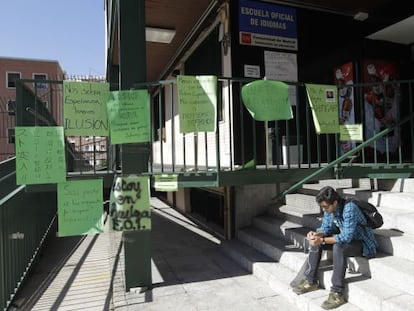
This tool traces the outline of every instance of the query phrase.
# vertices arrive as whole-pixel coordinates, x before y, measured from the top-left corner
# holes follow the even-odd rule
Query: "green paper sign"
[[[107,104],[108,113],[110,128],[110,138],[111,144],[118,144],[129,143],[146,142],[150,142],[150,108],[149,95],[147,90],[127,90],[123,91],[117,91],[111,92],[110,99]]]
[[[64,121],[65,133],[66,136],[108,136],[109,132],[108,123],[106,104],[109,93],[109,83],[87,82],[76,82],[64,81],[63,84]]]
[[[363,141],[363,129],[362,124],[343,124],[345,125],[340,125],[340,141]]]
[[[177,191],[178,189],[178,175],[176,174],[170,174],[172,175],[165,174],[161,174],[163,175],[154,175],[154,187],[156,191],[162,191],[166,192],[173,191]]]
[[[293,115],[289,99],[289,85],[279,81],[261,80],[257,80],[242,87],[242,99],[246,108],[255,120],[262,121],[285,120],[293,119]]]
[[[339,133],[338,105],[337,87],[334,85],[324,85],[306,84],[306,88],[309,102],[311,107],[315,127],[317,134]]]
[[[103,233],[103,184],[102,180],[77,180],[58,184],[58,237],[81,235]]]
[[[42,184],[63,182],[66,181],[66,171],[65,148],[63,127],[15,127],[16,169],[16,182],[18,185],[29,184]]]
[[[129,176],[127,177],[116,177],[114,185],[111,192],[110,205],[111,228],[115,231],[151,230],[151,216],[149,194],[149,176]]]
[[[215,132],[216,128],[217,87],[217,76],[184,76],[182,75],[177,77],[177,82],[179,102],[180,133],[203,132]]]

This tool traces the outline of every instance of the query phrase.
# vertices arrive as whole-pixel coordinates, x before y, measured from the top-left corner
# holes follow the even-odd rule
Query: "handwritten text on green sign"
[[[121,176],[116,178],[111,194],[110,205],[110,213],[112,224],[112,230],[119,231],[144,230],[151,230],[151,217],[149,195],[149,176],[129,176],[123,177]]]
[[[87,82],[78,82],[64,81],[63,85],[64,103],[65,136],[108,136],[109,132],[107,116],[106,103],[109,92],[109,83]]]
[[[312,113],[315,127],[317,134],[328,133],[339,133],[338,103],[337,96],[337,87],[333,85],[326,85],[306,84],[306,89],[310,105],[312,109]]]
[[[150,140],[150,120],[149,95],[147,90],[126,90],[124,91],[117,91],[111,92],[110,99],[107,104],[110,127],[110,136],[111,144],[147,142]]]
[[[177,77],[177,81],[179,100],[179,108],[180,130],[181,133],[199,132],[206,131],[214,132],[216,128],[217,87],[217,77],[213,76],[184,76],[182,75]]]
[[[96,180],[84,180],[68,181],[65,183],[58,183],[58,231],[60,237],[77,235],[94,234],[103,232],[102,210],[103,200],[103,181],[98,179]]]
[[[18,185],[27,184],[42,184],[62,182],[66,180],[66,172],[65,149],[63,127],[15,127],[16,167],[16,181]]]

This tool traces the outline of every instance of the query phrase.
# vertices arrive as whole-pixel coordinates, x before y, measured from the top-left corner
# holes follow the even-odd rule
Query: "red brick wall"
[[[58,62],[56,61],[28,59],[10,58],[4,58],[0,57],[0,161],[7,159],[10,154],[14,154],[14,144],[8,144],[7,133],[7,128],[14,127],[15,123],[15,117],[7,114],[7,101],[16,99],[16,92],[15,88],[7,88],[7,72],[21,72],[21,79],[33,79],[33,74],[46,74],[48,80],[63,80],[63,72]],[[44,101],[48,101],[48,107],[52,112],[55,119],[62,126],[62,84],[52,84],[46,89],[41,89],[37,91],[38,96]],[[33,89],[33,83],[27,83],[26,85]],[[50,92],[52,87],[54,92]]]

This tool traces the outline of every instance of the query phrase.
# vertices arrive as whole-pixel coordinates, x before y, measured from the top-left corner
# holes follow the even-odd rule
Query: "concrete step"
[[[385,283],[380,282],[371,279],[361,280],[357,277],[353,281],[350,277],[347,284],[348,290],[348,301],[364,310],[370,311],[373,310],[384,310],[403,311],[412,310],[412,306],[414,305],[414,296],[411,295],[397,289]]]
[[[327,186],[331,186],[335,188],[351,188],[358,185],[356,185],[357,180],[349,179],[326,179],[324,180],[319,180],[319,185],[323,186],[321,187]]]
[[[380,228],[375,230],[376,239],[379,245],[378,249],[382,252],[401,258],[410,260],[414,262],[414,236],[412,235],[406,234],[398,230],[392,229]]]
[[[261,215],[254,218],[252,223],[252,227],[268,234],[273,237],[283,239],[305,252],[309,248],[309,244],[306,238],[307,233],[320,225],[320,221],[319,217],[313,221],[319,225],[312,228],[303,226],[294,222],[277,218],[273,216],[267,215]],[[384,243],[390,250],[389,244],[386,240],[389,236],[393,236],[391,233],[385,234],[384,232]]]
[[[410,193],[403,193],[384,191],[374,191],[363,188],[348,188],[337,190],[344,196],[355,196],[362,200],[368,201],[376,206],[391,209],[404,210],[408,212],[414,212],[414,192]],[[315,197],[319,190],[312,190],[316,186],[311,184],[312,185],[303,185],[310,188],[306,188],[300,189],[297,193],[286,196],[286,204],[299,207],[309,206],[309,209],[317,210],[318,207],[315,201]]]
[[[238,231],[237,236],[238,239],[247,245],[253,248],[259,252],[297,272],[299,271],[307,257],[307,247],[306,249],[301,246],[298,246],[280,237],[275,237],[258,229],[250,227]],[[358,257],[356,258],[350,258],[353,270],[366,276],[366,277],[370,277],[370,270],[368,262],[365,258]],[[324,252],[321,263],[321,267],[331,265],[331,252]],[[331,273],[327,270],[322,269],[322,273],[326,272]],[[323,280],[322,275],[319,279]]]
[[[222,245],[222,250],[234,260],[242,265],[250,272],[265,282],[276,291],[288,299],[288,301],[295,305],[295,308],[299,310],[307,310],[318,311],[323,310],[320,306],[327,297],[329,293],[329,290],[320,289],[320,290],[297,296],[291,289],[289,284],[296,276],[297,273],[279,263],[277,263],[268,257],[261,254],[245,244],[236,240],[232,240],[230,241],[224,241]],[[343,311],[358,311],[363,310],[350,302],[334,310]],[[403,309],[394,309],[398,311],[403,311]]]
[[[355,196],[361,199],[369,198],[372,191],[371,189],[361,188],[347,188],[345,189],[339,189],[338,192],[339,193],[344,196]]]
[[[374,279],[387,284],[390,286],[405,292],[411,295],[414,295],[414,262],[406,259],[400,258],[393,256],[387,256],[385,257],[380,257],[374,258],[369,260],[369,264],[372,274],[372,279]]]
[[[383,228],[388,229],[395,229],[400,230],[408,234],[414,234],[414,226],[411,225],[414,223],[414,193],[394,193],[378,191],[377,192],[363,191],[357,195],[360,199],[367,200],[376,206],[384,218],[384,224]],[[277,209],[272,213],[269,214],[304,225],[311,228],[317,227],[318,220],[314,218],[315,214],[320,213],[319,208],[316,203],[314,196],[307,194],[301,194],[298,193],[286,196],[286,204]]]
[[[383,206],[378,207],[378,209],[383,216],[384,224],[381,228],[386,229],[394,229],[402,232],[409,235],[414,235],[414,210],[412,211],[403,210],[395,208],[391,208]]]
[[[321,222],[321,214],[315,201],[315,196],[322,186],[331,185],[344,194],[356,195],[358,198],[369,201],[377,206],[384,218],[384,226],[375,230],[376,238],[379,244],[379,252],[377,258],[368,260],[362,257],[350,258],[348,264],[350,265],[346,275],[348,301],[363,310],[398,310],[399,311],[411,310],[414,304],[414,193],[402,193],[395,190],[397,186],[405,189],[411,184],[414,192],[414,178],[410,182],[403,182],[393,188],[395,192],[371,191],[371,182],[368,180],[358,183],[348,181],[340,181],[335,183],[332,181],[323,181],[317,184],[304,185],[303,188],[298,191],[299,193],[286,195],[286,205],[270,209],[267,215],[257,217],[253,220],[253,228],[241,229],[238,235],[247,247],[252,247],[268,256],[267,257],[279,262],[273,266],[266,267],[272,274],[264,276],[269,280],[280,277],[281,266],[293,272],[293,277],[300,269],[307,255],[304,252],[308,248],[304,239],[309,228],[318,228]],[[322,262],[319,277],[322,286],[330,287],[330,280],[332,273],[330,257],[324,257],[325,260]],[[282,281],[287,283],[278,285],[280,288],[289,284],[292,279],[281,277]],[[378,183],[373,189],[382,189]],[[301,296],[295,298],[302,299]]]
[[[307,248],[308,244],[306,239],[306,235],[308,231],[317,227],[306,227],[294,222],[278,218],[268,215],[254,217],[252,226],[265,232],[275,237],[283,238],[296,246],[300,248]],[[379,228],[374,231],[379,245],[379,251],[387,254],[414,261],[414,235],[407,234],[398,230],[385,228],[386,224],[383,228]],[[319,225],[320,221],[317,217],[314,221],[314,223]],[[310,221],[305,221],[308,223],[313,223]],[[310,218],[313,216],[305,216]]]
[[[286,203],[286,205],[291,206],[300,207],[306,209],[311,213],[318,213],[320,212],[320,208],[316,202],[315,200],[315,196],[298,193],[293,193],[295,194],[287,194],[285,199]]]
[[[299,248],[305,250],[308,248],[309,244],[306,238],[306,235],[311,229],[293,222],[289,221],[266,215],[258,216],[253,219],[252,227],[260,230],[274,237],[281,238],[285,240]]]
[[[304,184],[301,189],[298,189],[298,193],[306,194],[316,196],[320,189],[326,186],[331,186],[335,188],[338,192],[344,195],[351,195],[356,196],[361,199],[369,198],[371,192],[377,190],[377,186],[376,182],[371,182],[370,178],[362,178],[360,179],[345,179],[339,180],[335,179],[321,180],[317,183],[309,184]]]
[[[414,261],[385,254],[378,252],[378,258],[368,260],[362,257],[350,258],[350,262],[356,271],[367,277],[372,277],[385,283],[390,282],[396,274],[396,280],[392,280],[398,288],[409,293],[414,295]],[[307,256],[302,246],[295,245],[281,237],[276,237],[269,234],[256,228],[251,227],[238,231],[238,239],[251,247],[291,269],[298,272]],[[393,268],[394,274],[390,275],[382,273],[387,266],[391,266],[387,269]],[[403,278],[408,285],[402,284],[398,285]]]
[[[371,193],[371,197],[367,200],[376,206],[386,207],[392,209],[404,210],[414,212],[414,204],[413,206],[414,198],[414,193],[400,193],[394,192],[376,191]]]
[[[379,308],[381,305],[388,304],[392,309],[401,311],[406,310],[407,303],[414,302],[414,297],[410,289],[414,277],[411,268],[414,269],[414,263],[403,259],[394,261],[391,257],[386,257],[382,257],[369,260],[359,257],[355,258],[351,258],[350,262],[360,266],[359,273],[354,271],[346,274],[347,290],[347,294],[349,297],[349,301],[364,310],[386,310]],[[293,271],[293,278],[306,260],[307,255],[288,243],[266,233],[254,228],[247,228],[239,231],[238,236],[244,247],[252,248],[260,254],[265,254],[268,260],[277,261],[277,265],[281,265],[291,271]],[[329,289],[331,276],[332,276],[331,263],[328,259],[322,260],[319,275],[319,279],[322,286]],[[389,273],[382,272],[389,266],[394,267]],[[407,280],[408,287],[396,283],[401,283],[401,280]],[[405,304],[399,299],[394,299],[394,297],[404,297]],[[403,265],[409,267],[405,269],[399,269],[398,265]],[[395,275],[390,282],[390,272]],[[372,280],[368,278],[372,272]],[[284,269],[278,268],[278,273]],[[361,269],[361,264],[366,266]],[[368,302],[364,297],[369,297]],[[375,259],[375,265],[371,264]],[[390,284],[394,285],[390,290]],[[285,281],[290,283],[291,279]],[[267,274],[265,277],[270,278]],[[371,306],[379,306],[374,308]]]
[[[413,309],[411,303],[414,303],[414,296],[409,293],[389,284],[387,281],[380,280],[373,278],[369,278],[361,274],[347,272],[345,276],[345,295],[348,301],[364,310],[370,311],[373,310],[382,310],[405,311]],[[328,271],[320,275],[320,280],[324,287],[329,289],[331,282],[332,271]]]
[[[281,205],[283,206],[268,209],[268,215],[274,217],[278,218],[298,224],[299,224],[305,227],[314,228],[319,227],[322,219],[322,215],[320,211],[310,211],[308,207],[304,206]]]
[[[414,192],[414,178],[398,178],[400,179],[384,180],[378,180],[378,189],[383,190],[394,192],[403,192],[405,193],[410,192]]]
[[[288,236],[297,230],[301,233],[308,233],[309,229],[299,224],[287,220],[281,219],[267,215],[257,216],[257,217],[253,218],[252,226],[268,233],[274,236],[279,237],[283,237],[288,240],[293,241],[297,240],[292,236]]]
[[[326,186],[331,186],[338,190],[341,189],[356,188],[368,190],[366,189],[372,189],[371,179],[367,178],[362,178],[360,179],[329,179],[321,180],[317,183],[308,184],[304,184],[303,187],[305,189],[311,189],[319,191],[322,188]]]
[[[274,237],[260,230],[251,227],[242,230],[238,230],[237,235],[238,240],[239,240],[275,261],[282,263],[287,267],[295,271],[298,271],[306,258],[306,255],[303,249],[281,238]]]
[[[376,229],[380,240],[381,251],[403,258],[414,260],[413,252],[411,252],[413,243],[409,237],[414,236],[414,206],[414,193],[393,193],[380,191],[374,192],[368,191],[364,196],[370,195],[369,201],[375,205],[379,205],[378,209],[384,217],[384,224],[380,229]],[[309,202],[315,199],[310,195],[297,194],[292,199],[293,205],[284,205],[278,208],[274,208],[267,215],[275,217],[301,225],[305,227],[314,228],[319,227],[322,218],[320,214],[316,214],[309,211],[309,207],[304,203],[301,207],[298,202],[305,200]],[[392,247],[391,240],[399,244],[394,248]],[[409,247],[404,250],[404,243],[408,243]],[[398,238],[401,234],[397,233],[402,232],[405,238]],[[381,235],[382,230],[386,231]],[[392,234],[387,236],[387,232]]]

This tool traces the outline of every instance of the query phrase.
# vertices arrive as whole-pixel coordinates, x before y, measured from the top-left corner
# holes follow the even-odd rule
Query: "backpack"
[[[354,202],[357,205],[364,215],[367,221],[367,226],[371,227],[373,229],[380,228],[383,224],[383,218],[382,216],[374,205],[366,201],[362,201],[354,198],[350,199],[346,199],[346,203],[350,201]]]

